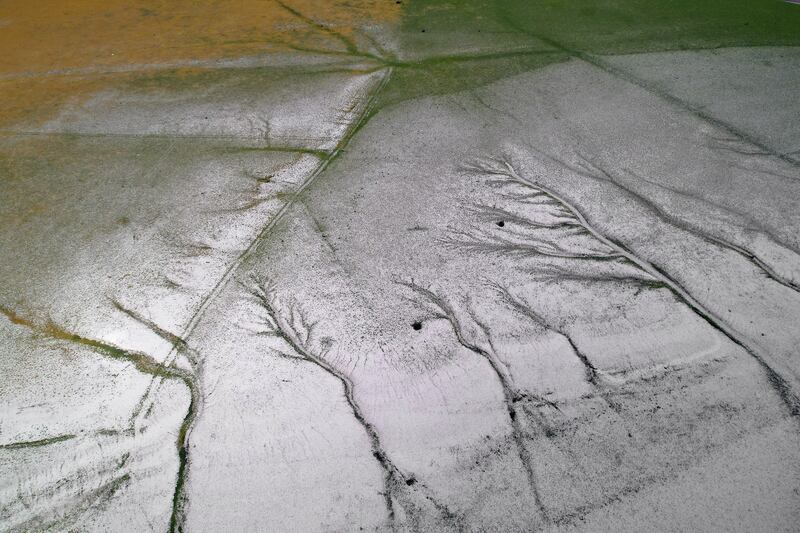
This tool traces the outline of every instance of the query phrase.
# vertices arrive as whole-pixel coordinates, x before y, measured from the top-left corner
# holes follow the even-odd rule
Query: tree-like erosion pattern
[[[0,277],[0,531],[606,531],[796,531],[800,515],[800,164],[800,5],[775,0],[689,1],[602,0],[591,2],[500,0],[275,0],[190,4],[81,0],[47,11],[16,0],[0,5],[0,95]]]

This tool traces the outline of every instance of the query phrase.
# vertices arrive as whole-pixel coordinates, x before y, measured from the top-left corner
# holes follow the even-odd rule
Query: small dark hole
[[[422,29],[421,32],[424,33],[427,31],[424,29]]]
[[[504,227],[505,223],[503,220],[501,220],[495,223],[499,227]]]
[[[414,321],[416,322],[412,323],[412,328],[417,331],[421,330],[422,328],[422,323],[419,321]]]
[[[411,486],[415,484],[416,483],[416,479],[412,477],[406,479],[406,485]]]
[[[509,411],[509,415],[511,419],[511,420],[515,420],[516,416],[516,415],[515,411],[511,410]]]

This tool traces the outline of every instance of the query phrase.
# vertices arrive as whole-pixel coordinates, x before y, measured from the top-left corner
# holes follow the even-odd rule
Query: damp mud
[[[41,8],[10,1],[0,11],[0,161],[0,531],[796,531],[800,514],[800,171],[800,5],[769,1],[650,2],[631,0],[578,3],[504,0],[272,1],[210,4],[83,2]]]

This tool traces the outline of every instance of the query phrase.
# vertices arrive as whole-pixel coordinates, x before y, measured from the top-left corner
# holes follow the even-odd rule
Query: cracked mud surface
[[[44,12],[14,1],[0,7],[0,95],[0,312],[0,531],[797,531],[800,511],[800,200],[800,6],[782,2],[518,1],[514,0],[274,1],[193,6],[155,1],[140,5],[82,0]]]

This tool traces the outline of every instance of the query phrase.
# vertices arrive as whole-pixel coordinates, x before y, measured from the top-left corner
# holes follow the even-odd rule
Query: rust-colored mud
[[[143,65],[180,64],[196,60],[228,59],[287,50],[286,43],[308,42],[328,40],[328,47],[335,48],[338,43],[293,14],[294,10],[346,36],[353,36],[359,27],[371,24],[394,22],[399,16],[401,6],[394,1],[380,0],[288,0],[285,5],[273,0],[253,0],[202,2],[155,0],[137,2],[135,6],[121,0],[84,0],[33,2],[13,0],[0,4],[0,94],[4,104],[0,110],[0,128],[43,120],[65,103],[91,94],[116,83],[130,73],[107,74],[132,67],[140,71]]]

